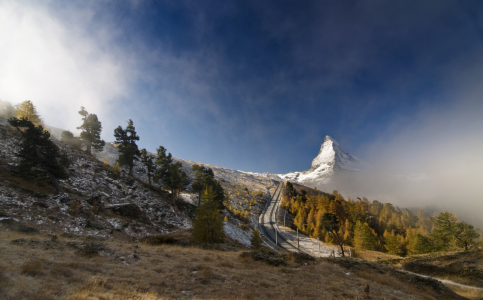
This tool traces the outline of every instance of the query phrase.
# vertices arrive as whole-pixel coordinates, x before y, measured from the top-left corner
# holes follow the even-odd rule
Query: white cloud
[[[95,32],[87,32],[88,25],[92,28],[92,12],[87,10],[80,11],[63,11],[69,17],[60,19],[52,7],[40,5],[36,2],[1,1],[0,6],[0,94],[0,99],[18,103],[27,99],[32,100],[47,124],[72,130],[79,125],[80,118],[77,112],[81,106],[85,106],[88,111],[102,116],[108,106],[127,93],[125,63],[108,47],[109,35],[105,33],[110,31],[100,25]]]

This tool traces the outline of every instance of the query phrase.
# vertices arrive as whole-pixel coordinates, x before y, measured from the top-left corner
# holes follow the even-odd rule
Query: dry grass
[[[466,298],[471,299],[483,299],[483,291],[481,290],[466,288],[453,285],[448,286],[456,293]]]
[[[44,266],[41,260],[37,259],[34,261],[25,263],[21,268],[21,274],[34,277],[39,276],[44,274]]]
[[[196,298],[211,299],[364,299],[368,296],[372,299],[455,299],[445,290],[445,294],[439,293],[430,287],[410,282],[402,278],[394,278],[390,272],[383,274],[369,266],[364,269],[351,270],[334,264],[327,260],[317,260],[306,265],[291,261],[284,267],[274,267],[248,257],[240,257],[240,251],[220,251],[170,245],[153,246],[146,244],[138,244],[115,240],[104,242],[107,249],[103,254],[87,258],[69,244],[81,241],[60,237],[57,241],[60,247],[48,248],[42,247],[44,241],[50,241],[50,236],[28,236],[0,230],[0,293],[3,299],[186,299]],[[28,240],[35,239],[41,242],[37,244],[26,243],[22,245],[10,243],[21,236]],[[363,289],[370,284],[370,293],[366,294]]]
[[[18,188],[20,187],[23,191],[32,194],[41,195],[45,195],[56,194],[56,190],[50,183],[47,178],[39,178],[36,180],[27,179],[22,177],[12,175],[4,170],[0,168],[0,178],[5,184],[17,187]]]
[[[346,255],[349,256],[349,248],[351,249],[352,255],[352,256],[356,258],[360,258],[369,261],[374,261],[376,262],[380,260],[397,259],[402,257],[395,255],[393,255],[377,251],[365,250],[355,250],[355,249],[351,247],[347,247],[346,251]]]

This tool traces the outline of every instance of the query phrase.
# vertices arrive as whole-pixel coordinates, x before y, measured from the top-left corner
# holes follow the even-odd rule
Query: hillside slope
[[[163,191],[158,182],[153,183],[153,187],[148,187],[145,169],[139,161],[135,163],[134,178],[127,176],[125,168],[113,169],[118,157],[118,152],[112,143],[107,143],[103,151],[87,155],[83,151],[73,150],[67,145],[54,139],[61,149],[66,152],[72,163],[69,169],[69,179],[60,181],[61,185],[72,200],[56,196],[55,192],[45,174],[18,174],[16,167],[19,162],[15,154],[18,150],[19,134],[4,119],[0,119],[0,223],[15,231],[20,228],[52,234],[62,234],[72,236],[95,236],[112,239],[113,235],[136,239],[153,235],[165,234],[191,228],[191,219],[194,215],[195,206],[198,202],[197,194],[193,193],[189,184],[175,207],[171,207],[169,192]],[[227,195],[227,209],[223,212],[229,221],[225,225],[225,232],[234,240],[248,247],[252,227],[257,221],[259,212],[263,209],[273,183],[271,179],[266,177],[206,164],[201,164],[213,169],[215,176],[221,183]],[[193,174],[190,167],[197,162],[186,160],[174,159],[183,163],[183,169],[192,180]]]
[[[15,129],[1,122],[0,130],[0,223],[16,230],[33,230],[45,233],[88,236],[111,237],[118,235],[134,238],[176,231],[191,227],[189,211],[181,207],[173,209],[162,193],[149,188],[140,181],[112,172],[111,168],[81,151],[74,150],[62,143],[56,142],[67,154],[72,163],[68,169],[70,177],[66,180],[61,180],[60,183],[71,199],[57,196],[48,179],[42,172],[33,172],[27,175],[18,173],[16,167],[19,161],[15,154],[18,149],[18,134]]]

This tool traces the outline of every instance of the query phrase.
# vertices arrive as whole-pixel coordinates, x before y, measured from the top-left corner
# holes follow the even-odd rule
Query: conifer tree
[[[462,222],[458,224],[457,234],[455,238],[455,243],[457,247],[464,248],[466,252],[467,251],[469,250],[469,247],[476,245],[478,240],[480,236],[472,225],[470,225],[464,222]]]
[[[304,226],[306,222],[306,215],[304,210],[303,209],[299,209],[294,221],[294,225],[300,229],[302,231],[304,231]]]
[[[76,128],[82,130],[80,137],[83,143],[86,147],[86,153],[91,154],[91,147],[98,151],[102,150],[106,142],[100,138],[100,136],[102,129],[102,125],[98,118],[96,114],[89,114],[83,106],[78,113],[82,116],[83,124]]]
[[[322,223],[321,221],[323,228],[328,231],[327,232],[328,236],[327,235],[326,240],[331,240],[337,244],[341,249],[341,256],[345,256],[343,247],[344,243],[343,234],[339,231],[340,227],[339,225],[339,221],[337,218],[337,216],[331,213],[325,213],[322,217]]]
[[[316,222],[315,209],[311,209],[308,215],[307,220],[307,230],[310,235],[312,235],[316,225]]]
[[[398,239],[394,233],[394,230],[391,234],[386,230],[384,234],[385,246],[385,247],[388,252],[388,254],[397,255],[403,254],[402,253],[402,252]]]
[[[157,150],[157,155],[156,164],[158,167],[155,172],[155,180],[161,180],[161,185],[165,188],[171,190],[172,200],[172,204],[174,207],[177,195],[181,190],[187,186],[189,182],[186,173],[182,171],[182,166],[181,162],[173,162],[171,152],[166,156],[166,150],[163,146],[159,146]],[[210,190],[210,193],[214,193],[214,192]]]
[[[19,167],[22,172],[31,172],[32,169],[38,168],[42,170],[47,174],[58,194],[63,194],[64,192],[57,179],[64,179],[68,178],[68,173],[66,172],[66,168],[69,164],[69,160],[65,154],[61,153],[59,148],[50,138],[50,133],[44,129],[41,125],[35,125],[30,121],[23,119],[12,118],[7,121],[13,126],[16,127],[22,136],[22,141],[20,146],[20,150],[16,155],[22,159]]]
[[[31,122],[35,125],[40,125],[43,123],[40,117],[37,112],[35,105],[30,100],[26,100],[16,106],[16,115],[18,119],[24,119]]]
[[[218,243],[223,242],[224,235],[223,228],[224,221],[217,204],[214,200],[216,194],[209,188],[204,191],[202,198],[202,201],[196,212],[196,217],[193,223],[193,239],[200,243]]]
[[[352,225],[349,221],[349,219],[347,219],[345,225],[344,235],[343,240],[344,238],[344,243],[348,245],[352,245],[353,243],[353,230]]]
[[[470,246],[475,244],[476,240],[479,236],[474,227],[464,222],[459,222],[456,216],[449,212],[443,212],[433,219],[433,228],[432,236],[438,249],[444,250],[448,249],[452,245],[468,250]]]
[[[213,177],[209,177],[206,182],[206,186],[207,188],[211,188],[215,194],[215,196],[214,200],[218,205],[219,209],[223,209],[224,207],[225,193],[223,188],[220,182]]]
[[[212,186],[215,192],[219,192],[220,190],[216,183],[215,184],[214,174],[213,170],[197,164],[192,165],[192,170],[194,173],[194,180],[192,186],[193,191],[197,192],[199,197],[198,198],[198,205],[200,204],[201,196],[201,192],[207,188],[208,186]],[[218,202],[222,201],[224,197],[224,193],[222,194],[217,193],[217,198],[216,196]]]
[[[153,185],[152,184],[151,181],[151,177],[152,177],[156,169],[156,166],[154,162],[154,156],[146,152],[148,151],[145,148],[140,151],[141,157],[141,161],[146,168],[146,172],[148,177],[149,186]]]
[[[428,253],[433,251],[437,249],[433,244],[433,240],[428,237],[423,235],[416,230],[417,229],[411,229],[413,230],[408,230],[407,237],[408,242],[407,246],[407,250],[409,255],[414,255]]]
[[[255,227],[253,231],[252,230],[251,243],[251,248],[257,250],[261,248],[263,244],[263,241],[257,228]]]
[[[136,143],[139,139],[136,133],[135,128],[133,125],[133,120],[129,119],[126,129],[123,129],[120,125],[114,130],[115,144],[119,150],[120,155],[118,160],[121,165],[127,165],[129,168],[129,176],[133,176],[134,161],[139,159],[140,152]]]
[[[173,162],[172,156],[171,153],[166,154],[166,150],[163,146],[159,146],[157,149],[157,157],[155,163],[158,166],[155,173],[155,179],[158,180],[163,180],[168,177],[168,171],[169,167]]]
[[[358,220],[357,222],[354,229],[354,245],[356,249],[376,250],[376,244],[374,236],[370,229],[370,228],[367,223],[362,223]]]

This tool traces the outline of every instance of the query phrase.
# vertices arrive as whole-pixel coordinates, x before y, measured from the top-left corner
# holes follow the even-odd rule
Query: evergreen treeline
[[[42,127],[43,122],[31,100],[27,100],[13,107],[10,102],[0,100],[0,116],[8,119],[9,123],[18,129],[22,138],[21,149],[17,154],[21,159],[20,169],[25,173],[35,170],[42,170],[48,175],[59,194],[64,194],[63,190],[57,179],[66,179],[69,175],[66,169],[69,163],[67,157],[51,139],[50,133]],[[173,206],[181,190],[185,188],[189,182],[187,175],[182,169],[181,163],[173,160],[171,154],[166,155],[166,149],[160,145],[158,149],[157,157],[148,153],[145,149],[139,150],[137,143],[140,139],[136,132],[132,120],[129,120],[126,129],[119,126],[114,130],[115,144],[119,151],[119,158],[116,166],[116,170],[121,166],[127,166],[129,170],[129,176],[133,176],[134,161],[140,160],[145,167],[150,187],[152,178],[164,188],[171,191]],[[96,114],[88,113],[82,106],[79,113],[82,117],[82,123],[77,129],[81,130],[80,137],[75,137],[71,131],[62,131],[61,140],[77,151],[84,147],[86,153],[91,154],[92,150],[101,151],[106,143],[101,138],[102,124]],[[213,170],[197,166],[199,171],[194,170],[200,195],[202,191],[210,187],[216,204],[219,208],[223,207],[224,192],[219,182],[214,179]],[[198,173],[205,173],[200,177]]]
[[[331,194],[327,194],[316,191],[310,195],[304,189],[296,190],[291,182],[287,182],[282,198],[282,206],[295,216],[294,225],[301,232],[314,238],[319,238],[325,242],[340,245],[343,254],[343,246],[348,245],[358,249],[382,251],[397,255],[412,255],[458,248],[467,250],[476,245],[479,235],[473,226],[459,220],[453,214],[446,212],[430,217],[425,214],[421,208],[416,215],[407,209],[403,210],[389,203],[382,203],[376,200],[371,202],[365,198],[355,200],[343,198],[341,194],[335,191]]]

